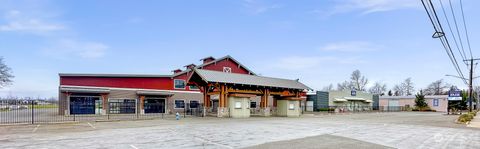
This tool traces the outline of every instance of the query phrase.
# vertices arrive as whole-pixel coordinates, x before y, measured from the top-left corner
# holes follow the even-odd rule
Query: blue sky
[[[251,0],[153,1],[99,1],[87,0],[83,1],[15,0],[0,0],[0,55],[13,70],[15,76],[13,85],[0,90],[0,96],[26,96],[57,97],[58,82],[58,73],[127,73],[170,74],[172,70],[193,62],[199,64],[199,59],[208,56],[220,57],[229,54],[260,75],[293,79],[297,78],[314,89],[319,89],[331,83],[337,83],[348,79],[351,72],[358,69],[373,82],[379,81],[387,84],[389,89],[406,78],[411,77],[417,90],[425,87],[431,82],[440,79],[461,87],[465,87],[460,80],[443,75],[456,73],[439,41],[431,38],[433,29],[419,0],[315,0],[295,1]],[[474,14],[480,14],[479,10],[475,8],[480,2],[472,0],[463,0],[473,50],[478,48],[478,37],[480,22]],[[479,53],[475,50],[474,55]]]

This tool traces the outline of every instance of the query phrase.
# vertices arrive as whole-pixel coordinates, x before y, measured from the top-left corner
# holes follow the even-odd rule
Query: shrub
[[[474,117],[475,116],[471,113],[468,113],[464,114],[460,115],[460,116],[457,121],[463,123],[465,123],[472,120]]]

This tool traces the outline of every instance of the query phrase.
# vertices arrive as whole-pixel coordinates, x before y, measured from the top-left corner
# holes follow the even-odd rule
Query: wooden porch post
[[[146,96],[142,95],[140,97],[140,103],[139,101],[140,106],[139,107],[141,108],[139,109],[141,114],[144,114],[144,107],[145,97]]]

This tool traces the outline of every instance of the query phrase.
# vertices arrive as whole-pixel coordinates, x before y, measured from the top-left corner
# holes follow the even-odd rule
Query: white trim
[[[187,100],[184,99],[174,99],[174,105],[174,109],[185,109],[185,105],[186,107],[185,102]],[[176,103],[175,103],[177,100],[181,100],[184,101],[184,108],[178,108],[176,107]]]
[[[88,88],[99,88],[115,90],[131,90],[135,91],[139,90],[150,91],[160,91],[181,93],[195,93],[202,94],[201,92],[197,91],[186,91],[170,90],[166,90],[150,89],[133,88],[124,88],[108,87],[100,87],[84,86],[80,86],[64,85],[59,86],[62,87],[71,87]]]
[[[182,79],[174,79],[173,82],[174,80],[173,85],[174,87],[172,88],[177,89],[186,89],[187,85],[186,80]],[[178,80],[182,80],[184,83],[184,87],[182,88],[176,88],[175,81]]]

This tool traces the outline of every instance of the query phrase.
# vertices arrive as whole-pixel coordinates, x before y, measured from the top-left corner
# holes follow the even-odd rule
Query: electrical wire
[[[455,26],[459,40],[463,53],[465,56],[464,60],[466,59],[466,55],[465,53],[463,44],[459,29],[457,23],[456,17],[454,11],[453,6],[451,2],[451,0],[449,0],[450,9],[452,14]]]
[[[452,36],[458,52],[459,52],[462,57],[462,59],[466,59],[466,55],[463,49],[463,44],[461,44],[463,53],[460,51],[460,49],[459,45],[456,39],[456,37],[451,27],[450,22],[446,13],[446,11],[442,2],[442,0],[439,0],[441,8],[442,8],[442,11],[445,17],[445,19],[447,23],[447,25]],[[465,61],[463,62],[466,64],[468,64]]]
[[[429,6],[427,3],[426,5],[426,0],[423,0],[421,1],[428,15],[431,22],[434,27],[436,34],[440,33],[444,35],[439,35],[438,39],[439,38],[449,58],[454,66],[455,69],[461,78],[465,78],[459,66],[454,53],[453,52],[444,32],[439,19],[432,2],[430,1],[432,0],[428,0]],[[461,79],[463,80],[465,84],[468,84],[466,80],[465,79]]]
[[[460,0],[460,5],[462,17],[463,22],[465,31],[466,37],[467,42],[470,53],[471,59],[473,59],[473,56],[471,48],[469,39],[468,32],[466,24],[465,17],[464,13],[462,0]]]

